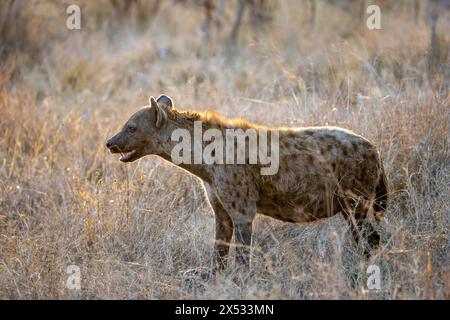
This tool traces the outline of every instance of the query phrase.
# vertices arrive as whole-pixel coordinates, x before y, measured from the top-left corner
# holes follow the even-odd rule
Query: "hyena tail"
[[[385,211],[387,207],[388,197],[388,191],[387,180],[383,165],[381,163],[381,173],[379,181],[375,191],[375,195],[374,208],[375,212],[383,212]]]

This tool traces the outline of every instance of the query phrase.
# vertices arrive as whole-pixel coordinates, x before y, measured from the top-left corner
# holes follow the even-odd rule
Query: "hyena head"
[[[132,115],[119,132],[106,142],[106,147],[113,153],[121,153],[120,161],[125,162],[132,162],[146,155],[153,154],[158,154],[162,152],[161,145],[166,139],[161,135],[161,130],[167,119],[167,114],[165,109],[169,109],[173,108],[173,103],[171,98],[165,95],[161,95],[156,101],[152,96],[149,100],[151,107],[146,107]]]

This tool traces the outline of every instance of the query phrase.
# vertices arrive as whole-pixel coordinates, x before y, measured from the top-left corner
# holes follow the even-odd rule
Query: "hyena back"
[[[208,199],[215,214],[216,226],[215,245],[216,267],[225,268],[232,237],[234,232],[238,260],[245,265],[249,265],[253,221],[257,213],[263,214],[282,221],[294,223],[311,222],[341,213],[350,223],[355,240],[358,240],[362,226],[368,231],[368,241],[372,249],[379,245],[379,235],[370,223],[365,223],[373,215],[375,223],[381,219],[387,204],[387,183],[381,159],[374,145],[364,138],[348,130],[332,127],[286,128],[269,128],[257,126],[241,120],[233,121],[225,119],[215,114],[189,111],[185,112],[177,111],[169,97],[162,95],[157,100],[150,98],[150,105],[135,113],[126,123],[120,132],[107,141],[107,146],[112,153],[122,153],[121,161],[126,162],[134,161],[146,155],[157,155],[172,162],[172,151],[176,144],[171,138],[174,131],[178,129],[185,129],[193,135],[195,122],[200,120],[204,129],[216,129],[222,132],[231,128],[266,130],[277,133],[279,137],[279,171],[272,175],[262,175],[260,171],[261,164],[198,164],[183,163],[178,166],[199,177],[203,182]]]

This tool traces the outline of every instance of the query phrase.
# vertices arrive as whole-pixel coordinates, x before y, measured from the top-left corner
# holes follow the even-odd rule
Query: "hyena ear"
[[[172,99],[169,96],[165,95],[160,95],[156,101],[159,103],[157,104],[162,104],[170,108],[174,108],[174,104]]]
[[[157,129],[160,129],[166,121],[167,120],[167,116],[166,112],[158,103],[154,98],[155,97],[150,97],[149,101],[151,106],[152,107],[150,108],[155,110],[156,118],[156,123],[155,125]]]

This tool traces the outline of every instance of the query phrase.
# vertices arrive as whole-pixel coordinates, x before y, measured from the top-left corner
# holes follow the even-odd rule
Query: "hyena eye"
[[[137,128],[132,126],[128,126],[127,129],[127,130],[132,133],[136,131]]]

